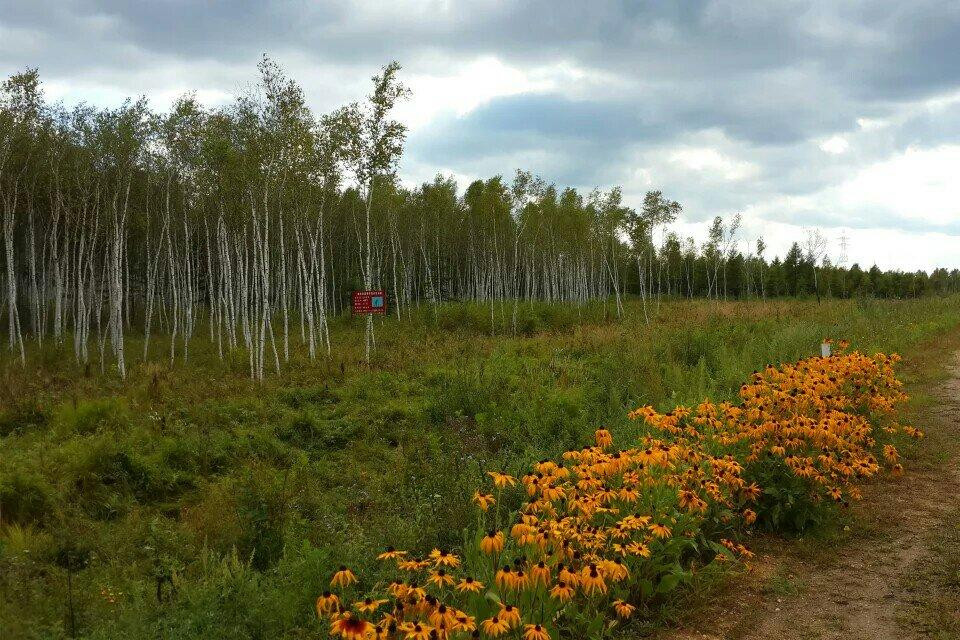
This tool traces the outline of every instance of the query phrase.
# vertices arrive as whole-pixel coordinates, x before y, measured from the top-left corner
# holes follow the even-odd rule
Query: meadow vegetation
[[[361,593],[389,575],[372,560],[389,544],[423,556],[435,548],[462,549],[465,531],[476,530],[476,513],[462,501],[483,486],[487,469],[522,475],[532,463],[589,445],[596,428],[607,428],[620,445],[637,437],[628,411],[648,404],[661,413],[677,406],[731,400],[756,369],[813,355],[823,336],[844,337],[864,353],[901,352],[960,326],[960,300],[950,297],[909,300],[751,301],[663,301],[647,325],[637,302],[630,302],[621,319],[604,303],[565,306],[523,303],[513,332],[512,308],[479,304],[423,306],[401,319],[380,319],[372,366],[363,365],[365,342],[362,321],[341,316],[330,323],[340,346],[331,357],[314,360],[294,349],[283,373],[252,383],[243,353],[220,360],[215,345],[195,341],[188,364],[167,362],[160,339],[145,363],[130,363],[127,379],[74,363],[70,345],[36,347],[24,366],[18,358],[4,362],[0,422],[0,581],[3,597],[0,626],[16,637],[306,638],[329,626],[314,614],[314,602],[341,564],[357,569]],[[643,620],[657,620],[684,591],[679,588],[652,600]],[[143,349],[131,339],[130,354]]]

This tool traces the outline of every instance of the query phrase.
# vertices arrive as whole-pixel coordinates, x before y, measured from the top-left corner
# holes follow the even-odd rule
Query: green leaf
[[[587,629],[587,636],[591,638],[596,637],[603,628],[604,619],[605,619],[603,615],[596,615],[590,623]]]
[[[656,592],[660,594],[664,594],[674,590],[678,585],[682,576],[678,574],[672,573],[664,576],[658,584]]]

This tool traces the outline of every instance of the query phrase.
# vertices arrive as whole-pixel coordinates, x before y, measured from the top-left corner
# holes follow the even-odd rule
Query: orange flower
[[[644,557],[650,557],[651,553],[649,547],[645,544],[636,541],[627,545],[625,550],[632,555]]]
[[[569,584],[562,580],[550,589],[550,596],[555,599],[561,602],[567,602],[572,599],[574,592],[573,588]]]
[[[476,491],[473,497],[473,501],[477,504],[480,509],[485,512],[496,502],[494,496],[491,494],[483,494],[478,491]]]
[[[577,574],[571,571],[562,564],[557,565],[558,575],[558,579],[567,583],[572,587],[576,587],[579,583],[579,579]]]
[[[527,624],[525,627],[525,631],[523,636],[523,640],[550,640],[550,636],[546,629],[539,624]]]
[[[530,568],[530,576],[531,584],[534,585],[541,584],[545,587],[550,581],[550,569],[542,560]]]
[[[481,623],[481,628],[484,634],[491,637],[497,637],[506,633],[510,630],[510,625],[496,616],[492,617],[492,618],[485,620]]]
[[[396,599],[401,600],[407,593],[408,587],[403,582],[395,581],[391,582],[388,588],[388,593]]]
[[[430,566],[431,562],[426,560],[408,559],[407,560],[401,559],[397,559],[397,565],[400,570],[413,572],[422,570]]]
[[[614,608],[618,616],[625,619],[631,617],[636,607],[627,603],[620,599],[616,599],[613,603]]]
[[[333,576],[331,580],[331,586],[336,586],[345,587],[357,581],[356,575],[346,567],[341,565],[338,571]]]
[[[592,563],[581,571],[579,577],[581,587],[586,594],[589,595],[596,591],[606,593],[607,587],[603,576],[600,572],[596,564]]]
[[[495,584],[501,589],[513,588],[515,584],[515,579],[511,567],[505,564],[501,569],[497,571],[495,578]]]
[[[892,445],[888,445],[883,446],[883,451],[884,457],[889,463],[894,464],[899,461],[899,455],[897,449]]]
[[[484,588],[484,584],[468,576],[460,581],[456,588],[461,593],[467,592],[474,593],[479,593]]]
[[[340,604],[340,600],[338,596],[327,591],[326,591],[316,599],[316,610],[319,618],[325,615],[338,610]]]
[[[406,555],[407,552],[395,550],[393,546],[388,546],[385,551],[377,556],[378,561],[379,560],[397,559]]]
[[[498,488],[503,489],[503,488],[515,486],[516,482],[516,478],[509,475],[497,472],[490,471],[486,473],[493,479],[494,485]]]
[[[511,628],[519,624],[521,620],[520,613],[516,606],[508,605],[503,605],[497,617],[501,620],[505,621]]]
[[[405,633],[404,640],[430,640],[432,631],[435,629],[427,624],[408,622],[400,625],[400,630]]]
[[[455,568],[460,566],[461,562],[458,557],[448,552],[434,548],[431,552],[429,557],[434,562],[435,566],[447,566]]]
[[[491,555],[499,553],[504,549],[504,537],[502,531],[490,531],[480,540],[480,548],[482,552]]]
[[[473,632],[477,628],[474,616],[470,616],[463,612],[457,612],[455,630],[466,632]]]
[[[600,429],[595,432],[595,440],[598,447],[605,448],[612,446],[613,442],[612,437],[610,433],[607,429]]]
[[[431,571],[427,579],[428,582],[442,588],[448,586],[452,585],[454,581],[453,577],[446,573],[443,569],[440,569],[435,571]]]
[[[456,620],[458,611],[441,603],[434,611],[430,613],[430,623],[439,628],[445,628],[447,629],[455,627],[457,623]]]
[[[379,599],[375,600],[368,597],[362,601],[354,602],[354,608],[363,613],[371,613],[377,610],[377,609],[388,601],[387,599]]]
[[[367,640],[373,631],[373,625],[367,621],[359,618],[355,618],[348,613],[335,620],[331,624],[330,631],[331,635],[340,635],[346,640]]]

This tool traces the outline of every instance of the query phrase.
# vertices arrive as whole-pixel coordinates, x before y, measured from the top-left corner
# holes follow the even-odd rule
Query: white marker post
[[[826,358],[831,356],[831,344],[825,341],[821,343],[820,348],[821,356]]]

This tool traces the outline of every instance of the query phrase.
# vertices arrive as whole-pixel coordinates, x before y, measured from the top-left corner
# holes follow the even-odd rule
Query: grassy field
[[[582,445],[599,425],[623,437],[628,431],[627,410],[649,403],[658,408],[731,398],[748,375],[765,364],[810,356],[824,336],[847,338],[861,351],[901,351],[960,325],[960,301],[955,297],[904,301],[664,302],[648,327],[638,303],[629,303],[625,320],[612,317],[608,307],[521,307],[518,337],[506,332],[512,308],[459,306],[425,309],[401,321],[388,317],[377,328],[377,352],[373,367],[362,365],[362,324],[342,318],[332,327],[333,355],[310,363],[297,345],[290,362],[260,385],[249,381],[243,353],[221,364],[211,344],[193,343],[189,363],[169,363],[165,341],[155,339],[150,362],[132,367],[128,380],[75,366],[71,344],[30,353],[26,371],[8,359],[3,362],[0,425],[0,545],[1,627],[15,638],[59,638],[75,627],[80,638],[315,638],[319,627],[311,606],[336,565],[364,566],[387,543],[415,550],[457,546],[474,515],[460,507],[490,467],[518,472],[531,462]],[[131,340],[127,353],[142,353],[142,345]]]

